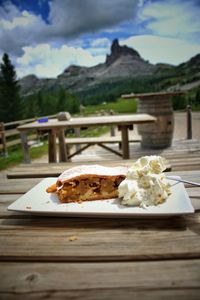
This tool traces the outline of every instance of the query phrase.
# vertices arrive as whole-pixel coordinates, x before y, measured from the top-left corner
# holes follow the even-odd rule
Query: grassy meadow
[[[84,111],[84,115],[97,114],[101,113],[106,112],[108,113],[111,109],[114,113],[118,114],[120,113],[122,114],[135,113],[137,109],[137,103],[135,100],[131,100],[123,99],[119,98],[116,102],[112,102],[104,103],[96,105],[90,105],[86,106]]]

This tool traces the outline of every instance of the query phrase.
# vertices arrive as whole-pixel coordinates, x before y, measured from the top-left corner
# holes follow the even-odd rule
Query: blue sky
[[[105,61],[106,54],[110,54],[110,47],[113,39],[118,37],[120,45],[126,45],[137,50],[144,59],[154,64],[159,63],[169,63],[175,65],[180,64],[200,52],[200,0],[76,0],[0,0],[0,57],[5,51],[9,54],[16,68],[18,78],[32,73],[40,77],[56,77],[66,68],[72,64],[84,66],[92,66]]]

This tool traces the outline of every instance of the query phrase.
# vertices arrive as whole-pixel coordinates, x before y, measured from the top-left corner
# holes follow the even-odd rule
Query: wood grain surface
[[[103,116],[87,117],[83,117],[71,118],[70,120],[66,121],[59,121],[56,119],[51,119],[47,122],[46,123],[42,123],[34,122],[25,124],[18,127],[18,130],[23,131],[29,130],[32,129],[38,129],[43,130],[47,129],[68,128],[78,128],[86,126],[109,125],[128,125],[133,124],[154,123],[156,120],[156,118],[148,114],[132,114],[128,115],[115,115]]]
[[[195,299],[199,299],[200,287],[200,211],[196,210],[194,214],[183,216],[161,219],[152,219],[80,218],[35,216],[27,214],[8,211],[8,206],[42,179],[40,178],[26,178],[24,179],[5,179],[0,182],[0,299],[95,299]],[[169,172],[189,180],[200,181],[200,170],[189,171]],[[200,188],[195,186],[186,188],[192,202],[200,203]],[[52,173],[56,170],[57,166],[53,164]]]
[[[16,296],[26,297],[31,295],[31,299],[81,299],[132,299],[133,296],[140,296],[141,299],[158,299],[171,297],[174,299],[198,299],[200,290],[199,285],[199,279],[200,259],[191,260],[163,261],[137,262],[85,263],[33,263],[2,263],[0,272],[2,276],[1,285],[1,295],[8,296],[15,300]]]

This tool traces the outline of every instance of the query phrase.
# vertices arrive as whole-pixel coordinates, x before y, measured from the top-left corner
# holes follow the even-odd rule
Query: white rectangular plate
[[[46,178],[21,197],[8,207],[8,210],[11,210],[21,212],[26,212],[32,214],[79,217],[118,217],[122,218],[129,217],[168,217],[178,215],[189,214],[194,213],[194,209],[191,203],[183,184],[179,182],[174,182],[171,188],[172,193],[169,197],[166,202],[157,206],[150,206],[147,208],[124,206],[120,204],[120,199],[115,199],[92,201],[88,201],[80,203],[70,203],[64,204],[60,203],[56,195],[47,193],[46,188],[56,182],[57,178]]]

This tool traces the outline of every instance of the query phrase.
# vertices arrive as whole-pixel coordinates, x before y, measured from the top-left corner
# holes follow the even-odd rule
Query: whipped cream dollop
[[[139,159],[129,168],[127,172],[126,179],[121,182],[118,188],[119,196],[122,200],[122,204],[126,205],[135,206],[139,206],[143,207],[153,205],[157,205],[163,203],[168,197],[170,193],[170,185],[166,182],[166,178],[163,172],[166,168],[166,164],[165,159],[159,156],[151,155],[153,156],[144,156]]]

